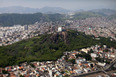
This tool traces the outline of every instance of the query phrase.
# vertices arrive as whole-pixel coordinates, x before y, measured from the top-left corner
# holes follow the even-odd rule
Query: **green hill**
[[[95,37],[86,35],[84,33],[80,33],[75,31],[65,31],[67,32],[63,32],[47,35],[49,34],[38,36],[39,37],[34,37],[30,39],[21,41],[13,44],[12,45],[4,46],[0,47],[0,67],[4,67],[5,66],[19,64],[19,63],[27,61],[27,62],[34,61],[41,61],[52,60],[56,60],[62,56],[64,51],[69,51],[82,48],[85,47],[92,46],[90,45],[100,44],[100,42],[103,44],[105,44],[109,46],[112,46],[116,48],[116,42],[112,42],[108,40],[110,39],[101,38],[101,40],[97,41],[99,40],[92,39]]]
[[[48,14],[37,13],[33,14],[0,14],[0,26],[11,26],[19,24],[22,25],[28,24],[26,25],[31,24],[33,24],[38,21],[42,21],[41,20],[45,22],[46,21],[62,21],[64,17],[63,15],[59,14]]]
[[[116,20],[116,13],[107,17],[109,20],[114,20],[112,19]]]
[[[83,19],[91,17],[99,17],[106,16],[106,15],[102,13],[93,12],[87,11],[88,12],[83,11],[85,12],[79,12],[74,15],[73,14],[74,19]]]
[[[108,16],[112,15],[116,13],[116,10],[112,9],[95,9],[90,11],[98,13],[101,14],[103,14]]]

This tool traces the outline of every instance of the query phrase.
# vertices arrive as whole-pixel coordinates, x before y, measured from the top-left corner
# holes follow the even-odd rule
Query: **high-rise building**
[[[24,28],[24,30],[28,30],[28,25],[25,25]]]
[[[5,35],[5,33],[1,32],[0,33],[0,37],[4,37]]]

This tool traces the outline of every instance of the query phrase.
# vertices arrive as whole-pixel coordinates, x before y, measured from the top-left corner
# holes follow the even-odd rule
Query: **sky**
[[[0,0],[0,7],[4,7],[15,6],[20,6],[34,8],[42,8],[47,6],[48,7],[60,7],[71,10],[78,10],[83,9],[84,10],[99,9],[104,9],[102,8],[111,9],[116,9],[116,0]]]

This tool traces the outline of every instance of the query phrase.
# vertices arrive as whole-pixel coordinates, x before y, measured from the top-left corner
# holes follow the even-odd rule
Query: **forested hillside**
[[[83,19],[91,17],[98,17],[107,16],[105,14],[101,13],[92,12],[86,11],[88,12],[79,12],[74,15],[73,14],[74,19]]]
[[[19,24],[22,25],[28,24],[26,25],[30,24],[33,24],[38,21],[44,21],[42,22],[49,21],[62,21],[64,17],[63,15],[59,14],[48,14],[37,13],[33,14],[0,14],[0,26],[11,26]]]
[[[83,34],[85,33],[80,33],[76,31],[72,31],[73,30],[69,31],[63,32],[53,34],[49,34],[48,36],[48,34],[35,37],[31,38],[32,39],[25,40],[15,43],[11,45],[5,46],[0,47],[0,68],[2,65],[2,67],[10,65],[20,64],[19,63],[27,61],[27,62],[34,61],[41,61],[52,60],[56,60],[63,55],[63,52],[78,49],[78,50],[84,47],[87,47],[98,44],[106,44],[107,46],[111,46],[116,48],[116,42],[112,42],[108,39],[104,38],[101,38],[101,40],[97,40],[93,39],[94,37],[95,36],[90,36]]]

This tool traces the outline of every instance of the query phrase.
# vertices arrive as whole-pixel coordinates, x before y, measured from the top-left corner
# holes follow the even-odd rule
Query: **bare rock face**
[[[50,38],[54,43],[58,43],[58,42],[62,41],[67,44],[67,40],[68,34],[67,32],[61,32],[53,34]]]

